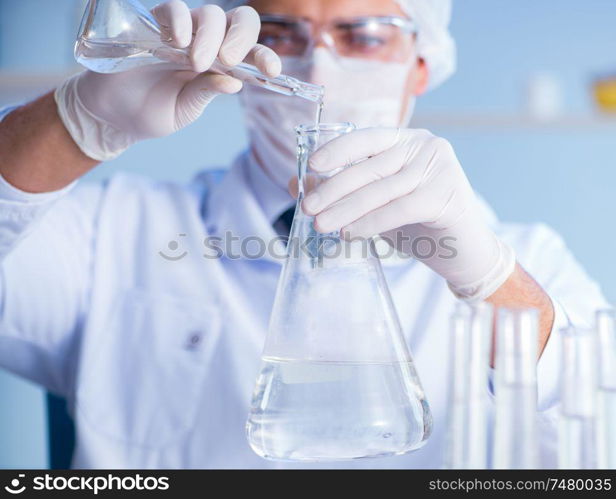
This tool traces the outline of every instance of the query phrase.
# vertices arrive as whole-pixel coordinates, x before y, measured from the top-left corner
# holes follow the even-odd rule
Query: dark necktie
[[[288,236],[290,231],[295,211],[295,205],[284,212],[280,216],[273,225],[274,229],[281,235]]]

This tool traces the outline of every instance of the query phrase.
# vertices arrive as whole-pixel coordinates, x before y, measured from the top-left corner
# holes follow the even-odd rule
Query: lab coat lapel
[[[214,186],[206,202],[204,217],[206,226],[209,234],[223,239],[221,250],[226,258],[236,258],[240,255],[256,260],[268,260],[279,264],[283,263],[284,245],[280,240],[264,213],[249,184],[247,172],[247,158],[245,154],[237,159],[228,172],[218,184]]]

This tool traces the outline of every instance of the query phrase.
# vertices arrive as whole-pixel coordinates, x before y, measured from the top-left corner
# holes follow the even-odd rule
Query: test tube
[[[599,348],[599,369],[597,403],[598,445],[598,469],[616,469],[616,311],[611,309],[597,311],[596,321],[597,337]]]
[[[597,336],[595,330],[580,328],[571,325],[561,330],[563,370],[561,402],[561,412],[559,432],[559,468],[564,469],[597,469],[597,459]]]
[[[445,467],[449,469],[487,469],[487,393],[488,383],[489,349],[492,327],[493,308],[488,304],[471,305],[459,304],[451,318],[451,337],[448,428]]]
[[[495,375],[494,389],[495,393],[495,429],[493,443],[493,468],[498,469],[534,469],[538,467],[538,433],[536,413],[537,409],[537,375],[536,366],[538,355],[538,311],[534,309],[513,309],[501,308],[498,313],[497,324]]]

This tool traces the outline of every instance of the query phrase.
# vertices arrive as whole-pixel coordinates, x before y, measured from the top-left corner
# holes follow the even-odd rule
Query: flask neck
[[[324,174],[311,171],[308,165],[309,158],[318,148],[342,135],[352,132],[356,127],[349,123],[303,125],[296,128],[298,149],[298,199],[293,223],[290,234],[289,255],[305,259],[310,263],[310,268],[330,268],[345,265],[359,264],[376,258],[376,250],[372,239],[360,239],[349,241],[341,238],[339,230],[328,233],[317,232],[314,227],[314,217],[304,213],[301,207],[302,202],[305,197],[322,183],[342,170],[344,166]],[[300,249],[298,253],[294,254],[290,252]]]

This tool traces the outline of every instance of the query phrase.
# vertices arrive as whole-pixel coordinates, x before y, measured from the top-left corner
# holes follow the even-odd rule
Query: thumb
[[[183,128],[193,122],[199,117],[210,102],[219,94],[231,94],[239,92],[242,87],[242,82],[228,75],[208,73],[199,74],[199,75],[187,83],[181,91],[178,96],[176,108],[176,130]]]

